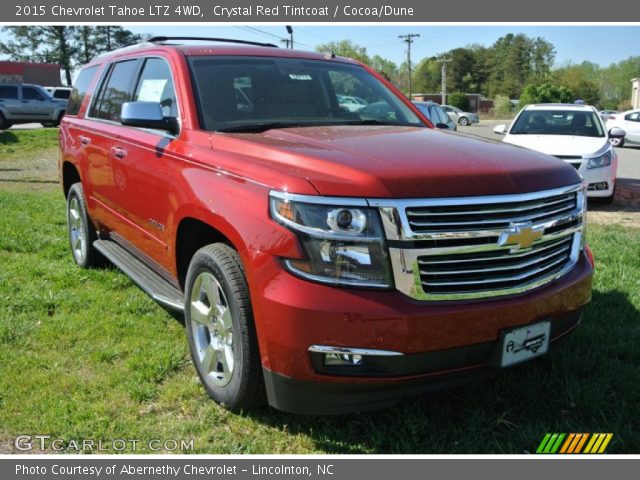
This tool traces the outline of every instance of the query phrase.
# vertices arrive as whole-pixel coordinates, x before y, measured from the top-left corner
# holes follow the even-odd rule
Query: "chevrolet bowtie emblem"
[[[543,229],[534,230],[531,223],[512,223],[508,229],[501,232],[498,242],[498,246],[513,246],[512,251],[523,249],[527,249],[531,247],[535,241],[540,239],[543,235]]]

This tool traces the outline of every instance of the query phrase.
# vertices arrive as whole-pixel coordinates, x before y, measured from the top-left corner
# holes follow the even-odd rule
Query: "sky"
[[[640,26],[520,26],[516,25],[460,26],[355,26],[322,26],[294,25],[294,40],[298,49],[314,50],[317,44],[348,39],[366,48],[369,56],[378,54],[399,64],[406,59],[405,45],[397,36],[409,33],[419,34],[412,45],[412,58],[415,63],[425,57],[431,56],[474,43],[489,46],[500,37],[510,33],[523,33],[531,37],[541,36],[556,46],[556,66],[587,61],[606,66],[634,55],[640,55]],[[279,43],[279,39],[288,37],[284,26],[251,25],[197,26],[124,25],[136,33],[150,33],[156,35],[180,35],[220,37]],[[4,32],[0,32],[0,40],[6,40],[9,36]]]
[[[367,48],[367,54],[371,56],[378,54],[399,64],[406,60],[405,45],[397,36],[409,33],[421,34],[412,45],[412,57],[415,61],[473,43],[489,46],[500,37],[509,33],[523,33],[532,37],[540,36],[553,43],[557,50],[556,65],[562,65],[568,62],[579,63],[585,60],[606,66],[634,55],[640,55],[640,26],[410,26],[320,26],[294,25],[294,42],[298,42],[295,48],[314,49],[317,44],[347,39]],[[288,37],[284,26],[275,27],[262,25],[212,26],[166,26],[145,25],[128,28],[137,33],[150,33],[160,35],[173,35],[210,36],[279,43],[279,39]]]

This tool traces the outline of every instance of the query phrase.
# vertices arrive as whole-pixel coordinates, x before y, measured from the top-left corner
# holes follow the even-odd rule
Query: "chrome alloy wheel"
[[[78,264],[82,264],[85,260],[87,252],[87,239],[85,233],[85,225],[83,225],[83,218],[79,200],[77,196],[74,195],[69,201],[68,214],[68,225],[73,256]]]
[[[215,277],[209,272],[204,271],[198,274],[194,282],[189,305],[193,338],[197,352],[195,356],[204,379],[217,387],[224,387],[229,383],[232,377],[235,363],[233,343],[233,323],[230,308],[221,285]]]

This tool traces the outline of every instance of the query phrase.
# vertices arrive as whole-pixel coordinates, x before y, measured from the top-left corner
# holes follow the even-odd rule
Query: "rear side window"
[[[134,95],[133,101],[157,102],[161,104],[163,111],[165,117],[177,117],[178,114],[175,90],[169,66],[166,61],[160,58],[150,58],[145,61]]]
[[[88,93],[88,89],[97,70],[98,66],[94,66],[82,70],[79,74],[72,91],[69,97],[69,101],[67,105],[66,114],[69,115],[77,115],[80,109],[85,97]],[[55,96],[57,97],[57,93],[62,91],[57,91]]]
[[[70,96],[70,91],[68,90],[57,90],[53,93],[53,97],[57,99],[68,99]]]
[[[17,87],[13,86],[4,86],[0,85],[0,98],[3,99],[18,99],[18,91]]]
[[[93,107],[92,115],[96,118],[118,122],[120,122],[120,117],[122,104],[131,100],[131,93],[132,85],[137,68],[138,60],[129,60],[120,62],[114,64],[107,80],[103,85],[100,95]]]
[[[32,87],[23,87],[22,91],[22,95],[24,100],[44,100],[44,95],[36,89]]]

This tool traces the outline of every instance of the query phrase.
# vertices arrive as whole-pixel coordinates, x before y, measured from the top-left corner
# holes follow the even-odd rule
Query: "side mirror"
[[[449,129],[449,126],[445,123],[436,123],[435,126],[440,129]]]
[[[123,103],[121,111],[121,121],[122,125],[144,128],[163,130],[173,133],[177,132],[178,126],[175,118],[164,116],[161,104],[158,102],[146,102],[141,101],[137,102],[127,102]]]
[[[623,139],[626,135],[626,131],[618,127],[614,127],[608,132],[609,138],[614,138]]]
[[[504,124],[499,124],[493,128],[493,131],[494,133],[503,135],[506,134],[506,125]]]

